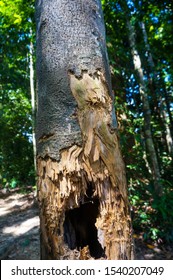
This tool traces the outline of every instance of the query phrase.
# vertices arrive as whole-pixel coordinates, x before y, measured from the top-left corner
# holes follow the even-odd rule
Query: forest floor
[[[0,192],[0,259],[13,260],[40,260],[39,228],[38,206],[35,192],[29,192],[28,194],[14,193],[4,193],[6,194]],[[135,259],[140,260],[166,260],[173,259],[173,246],[163,244],[160,246],[152,244],[145,243],[142,237],[142,234],[134,235],[135,241],[136,255]]]

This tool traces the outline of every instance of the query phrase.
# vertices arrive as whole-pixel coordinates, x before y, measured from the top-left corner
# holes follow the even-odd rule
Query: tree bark
[[[105,39],[105,30],[100,0],[79,1],[57,0],[47,1],[38,0],[36,4],[37,32],[37,74],[38,96],[37,131],[38,196],[40,205],[41,239],[41,249],[42,259],[133,259],[133,248],[131,222],[127,192],[125,169],[120,150],[116,126],[115,113],[113,107],[110,76]]]
[[[32,41],[30,43],[29,63],[30,75],[30,87],[31,99],[32,117],[32,132],[33,150],[34,164],[35,170],[36,172],[36,145],[35,128],[35,118],[36,113],[35,106],[35,96],[34,79],[34,74],[33,57],[33,51],[34,49]],[[32,29],[30,32],[31,37],[32,39]]]
[[[172,159],[173,157],[173,142],[170,128],[168,122],[168,118],[166,114],[166,106],[165,101],[161,101],[160,104],[160,112],[164,126],[165,127],[166,141],[168,152],[168,153],[171,157]]]

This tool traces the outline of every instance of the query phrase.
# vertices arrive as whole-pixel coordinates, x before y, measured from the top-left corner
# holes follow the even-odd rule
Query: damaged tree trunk
[[[110,75],[106,49],[104,23],[100,0],[78,0],[74,1],[64,0],[57,0],[47,1],[38,0],[36,4],[37,30],[37,72],[38,94],[37,133],[37,161],[38,183],[38,195],[40,206],[41,240],[41,259],[133,259],[133,252],[132,233],[127,192],[125,169],[120,150],[116,126],[116,122],[111,93]]]

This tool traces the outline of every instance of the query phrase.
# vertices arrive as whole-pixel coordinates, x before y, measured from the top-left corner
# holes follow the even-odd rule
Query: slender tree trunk
[[[166,88],[165,84],[164,79],[160,73],[161,79],[161,80],[163,87],[163,94],[165,102],[168,115],[169,119],[169,126],[171,134],[171,138],[173,139],[173,120],[172,113],[170,109],[169,95]]]
[[[165,113],[166,106],[165,108],[164,103],[162,100],[158,100],[161,104],[159,109],[158,103],[156,91],[154,91],[152,95],[153,99],[155,99],[155,101],[158,113],[159,113],[159,117],[161,120],[162,125],[165,130],[165,138],[167,146],[168,153],[172,156],[173,148],[173,142],[169,125],[167,122],[166,111]],[[150,76],[150,84],[154,85],[153,86],[152,88],[156,88],[159,92],[160,85],[158,84],[156,76],[157,76],[156,72],[155,71],[155,66],[152,55],[149,43],[148,42],[148,38],[146,30],[145,25],[142,21],[140,24],[140,25],[143,35],[145,46],[147,53],[148,64],[150,69],[149,78]],[[159,99],[161,99],[161,95],[160,93]]]
[[[142,31],[145,45],[145,49],[147,53],[147,55],[148,63],[153,74],[155,77],[155,73],[153,73],[153,71],[155,67],[155,66],[152,55],[150,47],[148,40],[147,32],[145,26],[144,22],[141,22],[139,23]]]
[[[173,134],[173,120],[172,113],[170,109],[170,104],[168,94],[166,89],[164,87],[164,94],[166,106],[170,122],[171,132],[172,130],[172,136]],[[173,139],[173,136],[172,137]]]
[[[166,141],[167,145],[168,153],[172,158],[173,156],[173,142],[170,129],[168,122],[167,123],[167,118],[165,109],[166,105],[165,102],[161,102],[160,107],[160,111],[162,119],[163,122],[165,127]]]
[[[32,132],[33,148],[34,162],[35,172],[36,170],[36,145],[35,128],[35,97],[34,80],[34,74],[33,57],[33,44],[31,40],[30,45],[30,53],[29,60],[30,76],[30,87],[31,99],[32,115]],[[31,32],[31,37],[32,35],[32,30]]]
[[[40,206],[41,236],[41,249],[42,259],[133,259],[133,250],[131,224],[127,192],[125,169],[120,151],[113,106],[109,68],[106,49],[104,24],[100,0],[77,1],[59,0],[44,1],[37,0],[36,4],[37,30],[37,71],[38,93],[37,138],[38,195]]]
[[[129,42],[130,44],[133,61],[134,67],[138,77],[139,81],[139,89],[142,102],[143,106],[144,122],[144,129],[146,144],[147,152],[148,152],[151,164],[151,168],[153,176],[154,185],[155,187],[155,191],[157,194],[161,194],[162,190],[162,188],[160,182],[160,173],[159,166],[152,136],[151,125],[151,114],[150,107],[148,99],[147,90],[147,86],[145,82],[144,75],[141,63],[141,60],[136,47],[135,35],[135,31],[133,26],[132,25],[128,19],[127,22],[127,26],[129,33]]]

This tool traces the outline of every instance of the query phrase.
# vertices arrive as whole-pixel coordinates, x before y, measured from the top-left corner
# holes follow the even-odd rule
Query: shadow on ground
[[[36,201],[36,195],[32,192],[33,193],[23,194],[15,193],[9,194],[0,198],[0,259],[19,260],[35,260],[40,258],[39,232],[39,226],[38,207]]]

